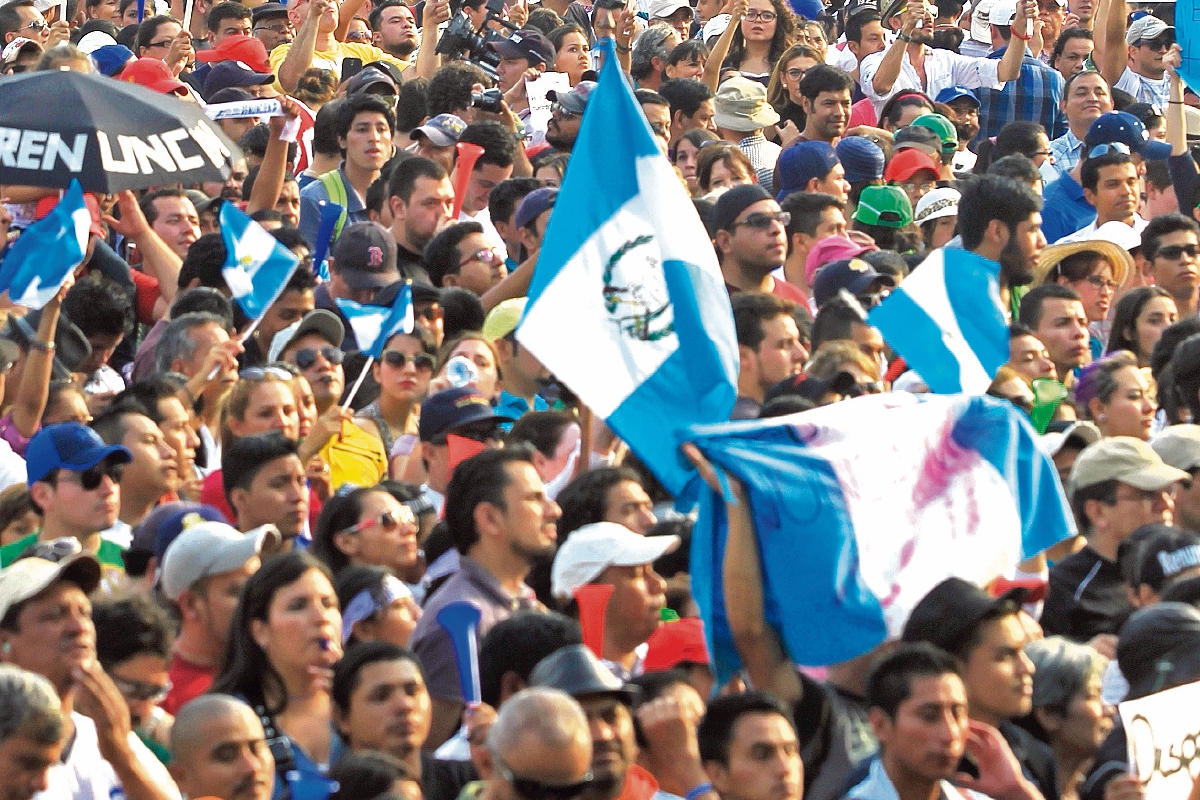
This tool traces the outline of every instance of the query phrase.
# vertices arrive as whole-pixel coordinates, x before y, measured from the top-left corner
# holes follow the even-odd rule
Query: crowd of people
[[[274,98],[279,107],[214,122],[241,150],[224,181],[87,197],[92,226],[84,263],[40,310],[8,305],[0,339],[0,792],[8,800],[801,800],[1136,800],[1145,788],[1130,766],[1116,705],[1200,679],[1200,174],[1200,99],[1185,86],[1170,6],[1111,0],[846,0],[594,0],[292,0],[66,0],[10,0],[0,6],[0,73],[72,70],[136,84],[206,108]],[[929,390],[866,316],[932,254],[961,248],[995,267],[1010,351],[987,393],[1031,416],[1079,527],[1052,549],[1012,565],[1003,587],[946,578],[914,607],[901,636],[843,664],[796,665],[768,620],[752,510],[744,488],[686,444],[679,457],[730,502],[720,574],[741,672],[720,675],[691,588],[691,517],[631,450],[516,337],[579,132],[606,52],[620,64],[654,137],[707,229],[728,293],[739,353],[734,421],[791,415],[873,393]],[[248,321],[224,278],[223,204],[242,209],[300,262],[261,320]],[[414,323],[369,360],[338,300],[389,307],[410,290]],[[8,244],[56,206],[58,190],[3,185],[0,230]],[[478,608],[476,677],[438,613],[463,600]],[[608,587],[601,627],[581,626],[581,588]],[[328,204],[343,208],[328,236]]]

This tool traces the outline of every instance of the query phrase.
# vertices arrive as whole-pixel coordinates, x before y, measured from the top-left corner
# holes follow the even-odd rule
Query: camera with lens
[[[491,88],[480,92],[472,92],[471,101],[471,106],[487,113],[500,113],[502,110],[503,94],[499,88]]]
[[[498,80],[497,68],[501,60],[500,54],[488,46],[491,42],[503,40],[507,37],[490,28],[490,23],[496,22],[511,31],[518,27],[501,17],[504,6],[503,0],[487,0],[487,17],[480,29],[476,30],[469,16],[459,10],[439,39],[436,49],[436,53],[455,59],[467,60],[479,67],[493,80]],[[473,97],[473,104],[488,111],[498,111],[499,107],[487,108],[476,103]]]

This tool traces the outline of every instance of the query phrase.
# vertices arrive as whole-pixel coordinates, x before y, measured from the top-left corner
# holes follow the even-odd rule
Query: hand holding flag
[[[81,263],[86,255],[92,220],[79,181],[73,180],[59,201],[46,216],[30,225],[7,251],[0,265],[0,291],[7,290],[12,303],[32,309],[40,309],[56,295],[63,284]]]
[[[397,333],[412,333],[414,326],[414,316],[412,300],[411,284],[406,283],[397,294],[392,306],[363,305],[347,299],[335,298],[338,308],[350,323],[362,351],[368,357],[343,406],[348,407],[361,385],[372,363],[381,357],[384,344]]]

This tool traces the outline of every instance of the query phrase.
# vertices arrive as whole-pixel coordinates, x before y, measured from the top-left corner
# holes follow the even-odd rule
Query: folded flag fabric
[[[1017,562],[1075,534],[1075,525],[1051,460],[1037,448],[1037,437],[1027,419],[1009,403],[991,397],[895,394],[867,396],[776,419],[693,428],[689,437],[711,461],[745,483],[761,555],[766,615],[796,663],[818,666],[836,663],[861,655],[888,638],[898,636],[913,606],[939,581],[954,575],[981,585],[999,576],[1013,577]],[[727,626],[721,573],[727,522],[723,500],[704,487],[691,548],[692,590],[704,618],[720,675],[730,676],[740,664]]]
[[[381,357],[383,348],[388,340],[398,333],[411,333],[414,326],[414,315],[412,302],[411,285],[406,283],[398,293],[392,306],[362,305],[350,300],[339,298],[334,299],[339,309],[349,322],[362,352],[377,360]]]
[[[73,180],[59,201],[45,217],[32,223],[8,250],[0,264],[0,291],[7,290],[12,303],[32,309],[40,309],[54,297],[68,277],[82,262],[87,250],[91,219],[79,181]]]
[[[231,203],[223,203],[219,212],[221,231],[226,249],[226,258],[222,274],[235,300],[249,319],[258,320],[282,292],[299,262],[297,256]]]
[[[589,98],[578,138],[545,238],[516,338],[614,430],[672,493],[679,493],[693,473],[679,461],[676,432],[691,424],[728,420],[735,400],[738,353],[729,299],[708,235],[675,172],[659,150],[633,94],[621,74],[608,39],[600,43],[606,54],[598,85]],[[622,130],[626,135],[614,138],[611,130]]]
[[[1004,317],[999,294],[999,264],[960,248],[942,248],[934,251],[880,304],[870,311],[868,319],[881,333],[884,339],[924,380],[932,392],[943,394],[959,393],[985,394],[1000,366],[1009,359],[1008,327]]]

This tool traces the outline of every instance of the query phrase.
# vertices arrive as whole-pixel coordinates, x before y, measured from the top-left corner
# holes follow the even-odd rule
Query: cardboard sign
[[[532,130],[542,133],[546,131],[551,114],[550,108],[551,102],[545,95],[552,90],[558,92],[565,93],[570,90],[569,78],[565,73],[555,72],[545,72],[538,79],[531,81],[526,79],[525,83],[530,112],[528,123]]]
[[[1145,790],[1145,800],[1176,800],[1187,797],[1200,770],[1200,721],[1194,712],[1200,702],[1200,681],[1164,691],[1136,700],[1121,703],[1118,708],[1127,736],[1128,757],[1131,773],[1136,774]]]

